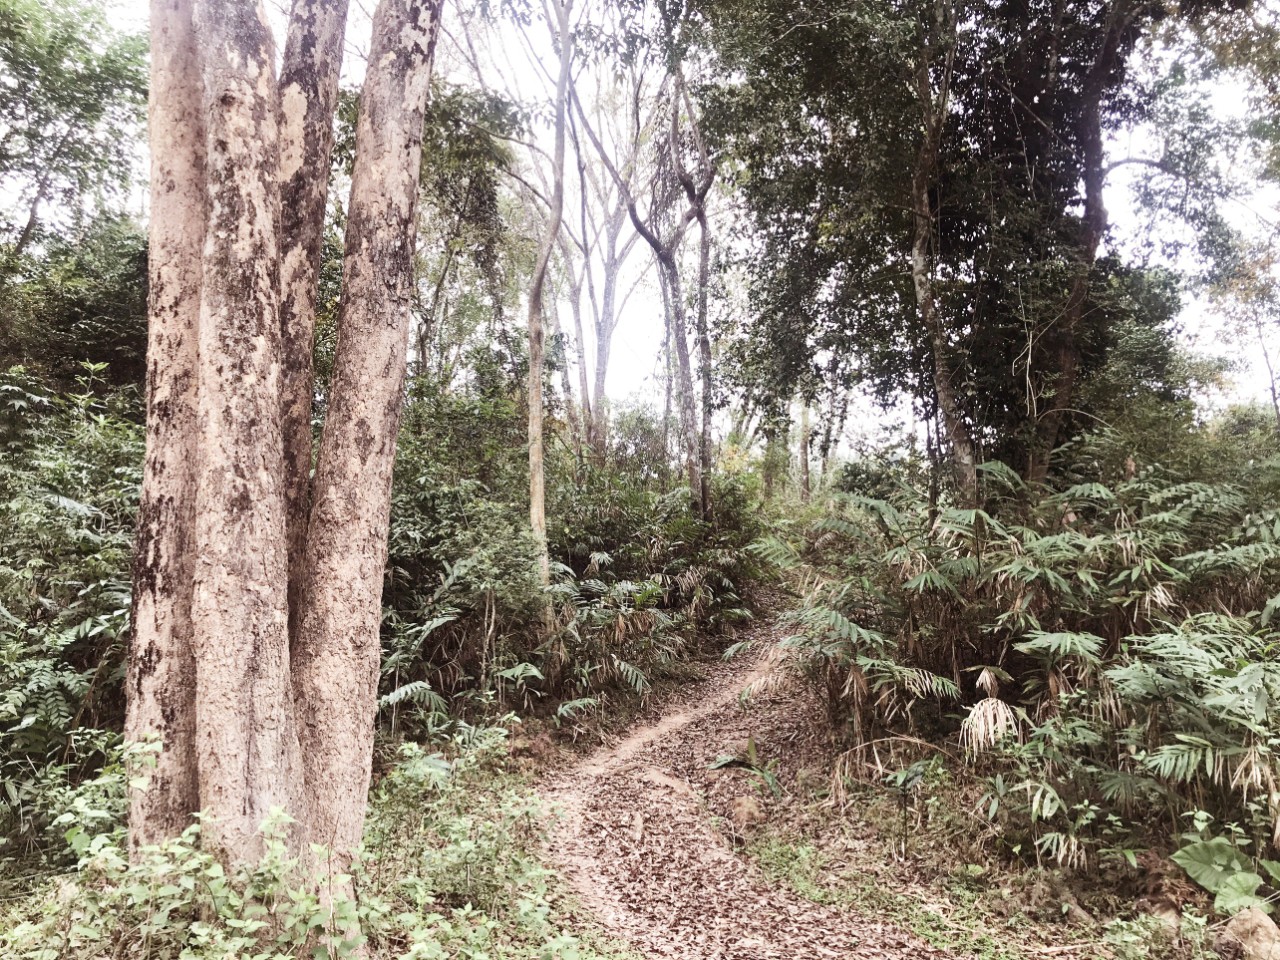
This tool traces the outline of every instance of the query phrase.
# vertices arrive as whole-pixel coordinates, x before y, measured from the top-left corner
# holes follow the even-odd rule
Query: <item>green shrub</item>
[[[808,559],[809,598],[795,618],[799,631],[783,643],[827,696],[831,716],[848,742],[847,769],[856,769],[865,743],[925,721],[958,738],[976,771],[989,779],[982,812],[998,826],[1009,851],[1075,868],[1096,866],[1101,859],[1133,860],[1140,844],[1168,842],[1178,835],[1185,815],[1198,810],[1236,831],[1233,844],[1259,858],[1280,840],[1280,673],[1274,656],[1280,641],[1273,615],[1280,602],[1280,486],[1194,479],[1114,457],[1115,435],[1103,433],[1070,449],[1071,465],[1056,489],[1028,491],[1007,467],[986,465],[987,509],[931,508],[924,495],[907,489],[889,501],[837,494],[833,509],[799,546],[767,541],[758,549],[780,563]]]
[[[297,866],[280,839],[280,818],[264,825],[267,852],[259,865],[229,872],[199,847],[199,826],[129,864],[122,848],[120,830],[92,835],[76,828],[69,835],[80,858],[75,873],[41,882],[29,895],[0,908],[0,953],[15,960],[69,960],[128,955],[151,960],[220,960],[231,955],[275,959],[316,954],[315,931],[342,929],[358,918],[371,956],[426,960],[467,957],[495,960],[592,960],[606,955],[567,931],[553,899],[554,879],[536,860],[545,819],[530,790],[505,771],[505,730],[486,727],[453,742],[451,759],[410,745],[373,794],[364,855],[355,875],[361,904],[338,903],[331,913],[310,890],[297,884]],[[348,956],[354,942],[337,953]],[[112,782],[121,797],[123,782]]]
[[[5,383],[10,412],[24,416],[30,429],[14,442],[15,456],[6,456],[0,469],[0,783],[0,863],[44,845],[49,824],[63,808],[68,789],[96,771],[116,739],[123,713],[120,690],[130,597],[128,569],[142,449],[142,430],[126,416],[134,411],[130,397],[100,400],[88,378],[81,394],[14,406],[13,399],[20,395],[12,377]]]

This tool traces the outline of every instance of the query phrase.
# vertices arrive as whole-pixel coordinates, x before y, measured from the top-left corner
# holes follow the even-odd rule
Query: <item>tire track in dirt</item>
[[[699,787],[679,771],[705,768],[723,750],[726,734],[742,730],[744,715],[739,696],[745,686],[770,676],[774,668],[767,656],[778,627],[771,620],[753,628],[758,642],[752,653],[712,667],[705,682],[685,685],[675,692],[656,719],[636,725],[619,743],[601,748],[545,781],[538,792],[558,813],[549,835],[548,858],[565,879],[590,921],[649,960],[802,960],[806,958],[940,958],[948,956],[898,927],[847,911],[815,904],[770,886],[750,862],[735,853],[729,839],[718,830]]]

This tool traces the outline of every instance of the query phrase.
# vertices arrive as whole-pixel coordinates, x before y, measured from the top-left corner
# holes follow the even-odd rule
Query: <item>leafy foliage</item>
[[[54,398],[26,392],[14,378],[4,381],[10,410],[48,409],[29,433],[14,439],[0,469],[0,680],[0,816],[1,860],[43,841],[50,822],[65,807],[67,790],[101,763],[122,718],[120,690],[129,607],[128,568],[143,436],[137,424],[121,417],[118,402],[97,400],[92,379],[86,379],[81,393]]]
[[[958,735],[976,768],[991,777],[983,812],[1003,833],[1009,848],[1077,868],[1105,853],[1132,857],[1126,837],[1162,821],[1174,835],[1183,815],[1197,811],[1239,829],[1230,849],[1271,850],[1280,837],[1280,765],[1274,752],[1280,733],[1273,596],[1280,592],[1275,486],[1199,480],[1129,463],[1107,474],[1113,435],[1105,432],[1073,445],[1071,470],[1056,489],[1028,492],[1012,472],[989,464],[990,510],[931,505],[909,490],[889,501],[839,494],[804,546],[811,581],[806,604],[795,616],[801,632],[784,643],[825,693],[855,760],[874,737],[925,722]],[[1243,853],[1249,869],[1232,869],[1231,905],[1243,904],[1255,867]],[[1205,886],[1218,895],[1224,876]],[[1207,430],[1200,443],[1220,442]]]
[[[314,951],[316,933],[359,919],[364,932],[367,955],[408,960],[442,960],[447,957],[489,957],[495,960],[600,960],[609,955],[568,932],[553,899],[552,878],[534,857],[540,838],[540,812],[526,787],[504,771],[505,730],[490,727],[453,742],[447,755],[408,746],[374,795],[366,842],[370,855],[356,867],[362,901],[324,906],[315,891],[296,887],[296,866],[287,853],[279,818],[264,825],[267,852],[259,865],[230,872],[199,846],[199,825],[130,864],[121,845],[121,831],[88,834],[76,827],[68,835],[79,859],[76,875],[41,881],[29,895],[0,909],[0,950],[14,959],[85,958],[136,952],[151,958],[291,957]],[[336,955],[354,956],[358,941],[344,941]],[[113,788],[122,800],[122,781]]]

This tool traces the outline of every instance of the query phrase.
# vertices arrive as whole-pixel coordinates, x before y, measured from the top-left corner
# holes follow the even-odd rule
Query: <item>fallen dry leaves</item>
[[[583,908],[606,935],[625,942],[645,957],[663,960],[797,960],[801,958],[923,958],[947,956],[899,927],[848,911],[814,904],[770,886],[748,861],[735,853],[730,839],[715,826],[749,781],[708,766],[751,734],[750,705],[745,711],[738,698],[742,688],[768,677],[775,668],[759,652],[713,668],[707,681],[684,686],[672,696],[653,720],[636,726],[620,743],[604,747],[546,781],[540,791],[558,812],[548,848],[549,859],[562,872]],[[755,627],[764,642],[773,628],[767,623]]]

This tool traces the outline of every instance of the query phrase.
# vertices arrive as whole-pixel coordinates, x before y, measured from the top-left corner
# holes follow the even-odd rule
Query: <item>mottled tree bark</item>
[[[313,352],[317,290],[334,130],[334,121],[348,0],[293,0],[279,86],[280,162],[280,292],[282,423],[289,572],[288,590],[291,641],[296,641],[297,614],[301,604],[312,460]]]
[[[204,126],[199,84],[188,79],[199,60],[193,25],[191,0],[153,0],[149,126],[152,194],[149,231],[150,253],[147,400],[147,442],[135,554],[131,644],[128,661],[126,739],[132,742],[160,740],[155,766],[130,794],[130,848],[153,844],[182,832],[200,805],[195,757],[195,677],[191,613],[196,482],[198,455],[196,427],[201,258],[206,218],[204,180]]]
[[[277,218],[279,214],[277,109],[273,42],[264,18],[252,4],[208,0],[196,7],[195,22],[201,40],[208,218],[202,270],[198,423],[199,463],[197,474],[194,589],[192,611],[196,665],[196,740],[204,841],[230,862],[255,862],[261,854],[261,824],[275,809],[294,809],[299,770],[290,685],[286,595],[287,578],[280,408]]]
[[[128,732],[130,740],[163,739],[159,768],[130,798],[133,847],[175,836],[202,810],[204,843],[229,864],[254,862],[262,853],[261,825],[278,808],[297,816],[304,839],[333,848],[340,873],[361,841],[371,762],[391,475],[405,369],[422,122],[440,0],[384,0],[375,18],[373,53],[362,100],[330,418],[321,444],[315,508],[308,517],[305,482],[310,463],[311,347],[317,277],[345,1],[296,0],[282,85],[275,82],[273,42],[261,9],[239,0],[153,0],[153,190],[147,458],[137,557],[134,643],[130,658]],[[304,586],[297,565],[299,517],[308,521]],[[291,600],[298,613],[301,658],[291,660]],[[294,423],[289,447],[281,424]]]
[[[410,322],[414,233],[423,118],[441,0],[382,0],[375,15],[372,46],[357,130],[357,152],[348,219],[338,340],[329,408],[318,457],[306,552],[307,581],[300,623],[295,679],[307,790],[302,816],[308,840],[331,850],[331,872],[343,872],[360,844],[370,779],[380,651],[381,596],[387,552],[392,471],[402,402]]]

